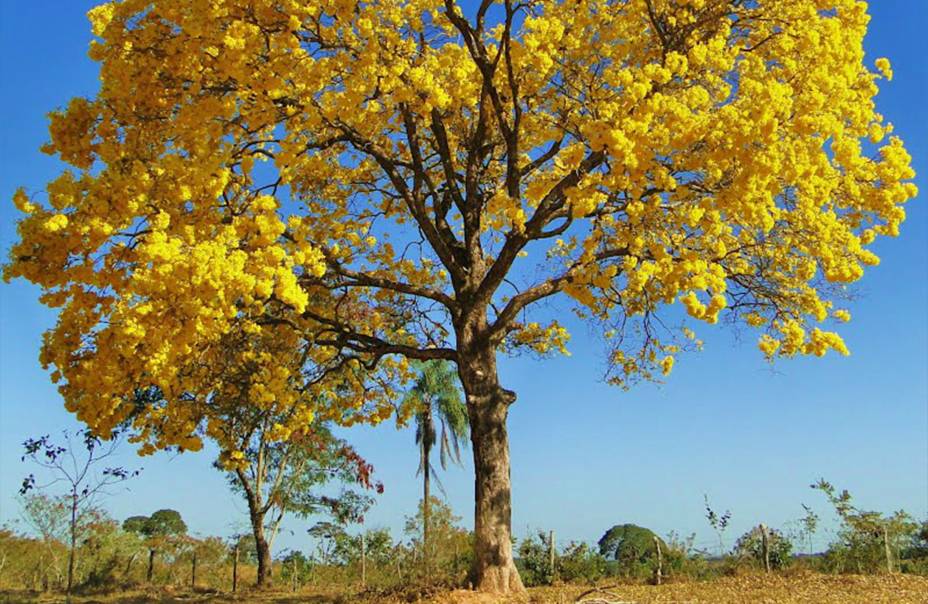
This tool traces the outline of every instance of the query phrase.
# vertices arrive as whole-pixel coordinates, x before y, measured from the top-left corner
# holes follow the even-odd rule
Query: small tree
[[[171,509],[163,509],[155,512],[150,516],[133,516],[126,519],[123,524],[123,529],[132,532],[142,535],[145,539],[149,552],[149,558],[146,579],[150,584],[153,579],[155,557],[159,550],[167,545],[175,543],[176,538],[186,535],[187,527],[179,512]]]
[[[197,584],[197,574],[200,569],[204,569],[209,570],[224,562],[228,559],[228,547],[226,543],[222,538],[213,536],[202,538],[197,538],[187,537],[188,553],[191,559],[191,587],[196,588]]]
[[[178,398],[198,402],[194,425],[199,426],[197,439],[206,437],[220,449],[214,467],[225,473],[231,488],[245,499],[257,551],[257,586],[262,587],[270,584],[272,571],[271,551],[284,518],[289,514],[305,517],[324,511],[331,500],[319,495],[319,487],[333,479],[343,483],[381,491],[383,485],[371,482],[373,469],[346,441],[334,437],[328,424],[317,417],[338,398],[342,384],[336,384],[325,394],[306,393],[302,380],[306,359],[302,351],[293,350],[286,330],[269,328],[258,335],[245,328],[226,334],[217,347],[222,350],[211,358],[212,370],[220,376],[199,392],[184,392]],[[158,387],[136,389],[131,417],[133,422],[156,409],[169,409],[174,402]],[[150,437],[163,438],[170,427],[159,424],[142,430]],[[188,443],[187,447],[176,445],[177,450],[199,447]]]
[[[850,493],[845,489],[839,493],[834,486],[822,478],[810,487],[822,492],[842,521],[842,529],[839,533],[839,540],[830,547],[829,554],[835,559],[841,570],[846,570],[849,564],[855,572],[874,571],[885,565],[886,570],[891,573],[894,569],[893,558],[898,559],[900,552],[908,543],[919,527],[906,512],[900,510],[887,517],[876,511],[863,511],[853,505]]]
[[[801,504],[805,514],[800,520],[800,538],[803,538],[807,544],[807,553],[811,556],[813,547],[812,542],[812,538],[818,527],[819,517],[809,506]]]
[[[430,497],[428,509],[420,499],[416,515],[405,517],[405,533],[410,539],[413,550],[419,556],[430,555],[433,568],[446,576],[454,577],[463,561],[468,558],[471,547],[471,534],[459,526],[461,518],[455,514],[448,504],[435,497]],[[428,547],[426,547],[424,532],[424,518],[427,513],[430,519]]]
[[[119,444],[119,432],[111,432],[108,439],[104,440],[88,428],[72,433],[66,430],[62,432],[63,438],[62,444],[55,443],[48,435],[28,439],[23,443],[24,451],[21,461],[29,460],[51,474],[50,481],[38,486],[35,474],[29,474],[23,481],[19,494],[24,495],[34,489],[46,489],[62,483],[66,488],[68,519],[68,559],[66,593],[70,602],[74,579],[75,557],[82,519],[95,508],[99,499],[108,494],[107,488],[138,475],[140,470],[131,471],[119,466],[105,466],[106,461],[114,455]]]
[[[404,405],[409,406],[414,414],[416,431],[415,440],[421,452],[417,474],[423,478],[423,501],[431,501],[430,482],[433,477],[440,490],[444,490],[431,460],[431,452],[437,443],[439,450],[440,467],[446,470],[449,459],[460,465],[460,445],[469,433],[467,410],[460,393],[458,376],[451,365],[444,361],[430,361],[419,364],[420,372],[413,387],[404,398]],[[432,556],[430,546],[430,506],[423,506],[422,511],[422,540],[424,565],[428,576]],[[440,430],[436,428],[436,421],[440,426]]]
[[[665,553],[668,549],[665,543],[653,532],[649,529],[632,524],[615,525],[607,531],[598,542],[599,551],[602,556],[616,561],[618,570],[622,574],[628,576],[638,576],[649,575],[657,559],[656,538]]]
[[[36,565],[42,573],[41,581],[44,589],[51,583],[60,584],[66,575],[66,567],[61,561],[67,559],[68,549],[65,545],[68,541],[71,499],[68,495],[53,496],[43,493],[30,493],[22,496],[21,506],[23,519],[39,537],[41,544],[41,553],[38,557]],[[76,533],[82,536],[87,525],[89,511],[85,509],[77,518]]]
[[[719,546],[718,555],[723,555],[725,551],[724,540],[724,534],[728,527],[731,517],[731,513],[728,509],[723,514],[718,514],[715,510],[711,508],[707,495],[704,495],[704,501],[707,520],[714,531],[715,531],[719,541]]]
[[[335,522],[327,521],[323,521],[315,524],[307,530],[308,535],[316,539],[316,548],[315,557],[324,565],[330,564],[333,560],[339,542],[347,537],[347,534],[342,526]]]
[[[291,550],[284,555],[280,560],[281,564],[281,577],[284,582],[290,584],[292,591],[298,591],[309,579],[311,575],[313,566],[312,561],[308,558],[300,550]]]

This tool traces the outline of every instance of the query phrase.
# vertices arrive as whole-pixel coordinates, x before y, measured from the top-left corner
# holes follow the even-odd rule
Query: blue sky
[[[827,516],[823,498],[807,486],[820,475],[851,492],[862,507],[889,512],[902,507],[921,520],[928,516],[928,214],[923,195],[910,203],[901,238],[879,242],[876,249],[884,261],[862,279],[845,338],[853,354],[847,358],[804,359],[768,365],[755,348],[753,334],[703,328],[705,351],[682,358],[666,385],[642,385],[626,392],[602,384],[600,347],[583,325],[573,325],[572,357],[540,361],[528,357],[501,362],[502,382],[520,395],[511,412],[514,530],[519,537],[536,528],[557,530],[560,542],[572,539],[595,541],[610,525],[632,521],[660,532],[697,533],[697,543],[711,545],[714,537],[703,516],[703,494],[717,507],[733,511],[728,542],[759,521],[777,527],[802,515],[802,501]],[[15,236],[16,213],[10,200],[18,185],[38,191],[61,167],[37,149],[47,138],[45,114],[75,95],[92,95],[97,85],[95,65],[85,56],[90,32],[84,15],[94,2],[2,2],[0,6],[0,72],[2,79],[0,138],[0,244],[4,258]],[[54,315],[37,303],[38,290],[24,282],[0,286],[0,523],[19,517],[15,491],[29,468],[19,460],[21,442],[29,436],[77,427],[37,361],[41,333],[54,322]],[[873,1],[867,60],[890,57],[896,78],[884,86],[877,105],[906,143],[920,175],[928,174],[928,40],[928,4],[915,0]],[[245,509],[211,465],[211,452],[139,459],[127,446],[120,457],[126,465],[145,468],[142,476],[111,498],[107,507],[117,519],[170,506],[181,512],[194,533],[226,535],[247,526]],[[368,525],[390,527],[398,537],[420,494],[412,430],[397,431],[390,421],[377,428],[355,428],[345,434],[374,466],[387,489],[368,517]],[[472,464],[442,475],[450,504],[470,526],[473,502]],[[309,547],[305,522],[290,522],[277,547]],[[915,182],[928,192],[925,176]]]

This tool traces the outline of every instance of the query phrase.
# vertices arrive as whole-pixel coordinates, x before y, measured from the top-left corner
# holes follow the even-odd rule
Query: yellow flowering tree
[[[93,9],[91,55],[102,67],[99,93],[51,114],[49,151],[73,166],[48,185],[44,199],[21,190],[13,201],[25,213],[5,276],[26,278],[44,288],[42,302],[61,309],[57,325],[46,335],[41,362],[53,368],[69,410],[101,432],[129,416],[129,394],[137,384],[156,384],[172,403],[133,418],[138,430],[159,422],[168,427],[147,445],[196,447],[197,402],[186,402],[185,392],[209,392],[209,369],[226,333],[274,331],[302,360],[294,378],[333,404],[323,413],[346,424],[389,417],[397,384],[409,379],[408,359],[456,362],[468,405],[476,473],[474,582],[482,590],[509,591],[523,588],[512,558],[507,413],[516,395],[499,384],[497,353],[563,350],[568,336],[563,326],[527,316],[537,302],[562,294],[583,318],[609,324],[611,379],[618,384],[667,373],[694,332],[659,329],[658,312],[678,302],[696,322],[715,323],[722,312],[759,330],[759,346],[767,357],[847,351],[830,323],[850,318],[836,303],[841,288],[879,260],[867,247],[878,235],[896,235],[905,215],[901,205],[915,194],[908,154],[874,105],[878,82],[893,76],[887,60],[865,65],[866,3],[856,0],[487,0],[467,5],[448,0],[122,0]],[[284,381],[270,375],[255,397],[285,397]]]

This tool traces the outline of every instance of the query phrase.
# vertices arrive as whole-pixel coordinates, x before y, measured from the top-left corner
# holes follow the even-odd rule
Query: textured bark
[[[524,592],[524,587],[514,561],[511,537],[511,491],[509,447],[506,425],[509,405],[515,401],[515,394],[501,387],[498,379],[495,352],[489,344],[477,338],[472,342],[466,333],[461,348],[459,370],[466,397],[470,423],[475,472],[475,555],[470,579],[477,590],[494,593]]]
[[[260,588],[271,586],[271,569],[272,568],[269,543],[265,534],[264,525],[267,509],[261,499],[261,482],[253,486],[243,470],[236,468],[236,474],[245,493],[249,509],[249,516],[255,542],[258,566],[256,582],[256,586]],[[257,475],[261,475],[261,464],[259,460]]]
[[[153,572],[154,562],[156,551],[154,548],[150,548],[149,553],[148,570],[147,568],[146,579],[147,583],[151,584],[153,577]]]
[[[257,560],[258,564],[256,586],[260,588],[269,586],[271,582],[271,574],[270,576],[271,562],[270,549],[264,532],[263,519],[263,515],[252,513],[251,518],[257,553]]]

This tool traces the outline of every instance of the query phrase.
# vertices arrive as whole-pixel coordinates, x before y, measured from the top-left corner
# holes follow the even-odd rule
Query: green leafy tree
[[[428,549],[433,570],[438,570],[442,578],[457,577],[458,572],[469,566],[472,547],[472,534],[460,526],[461,520],[445,502],[433,496],[427,509],[423,500],[419,502],[416,515],[405,517],[405,533],[410,539],[413,550],[424,556],[426,551],[424,529],[424,519],[427,513],[430,519]]]
[[[299,590],[305,583],[309,581],[313,567],[312,561],[302,552],[298,550],[291,550],[284,555],[280,560],[281,564],[281,578],[285,583],[289,583],[293,591]]]
[[[614,526],[604,533],[598,542],[599,552],[602,556],[616,561],[619,572],[627,576],[638,576],[644,574],[650,574],[650,570],[657,558],[657,548],[655,540],[659,542],[663,552],[669,551],[666,543],[651,530],[634,524],[623,524]]]
[[[337,546],[340,540],[345,538],[347,534],[343,526],[337,522],[327,521],[322,521],[315,524],[307,530],[307,533],[316,540],[316,550],[315,555],[321,564],[326,565],[330,564],[333,560]]]
[[[802,504],[805,514],[800,520],[800,537],[806,541],[807,545],[807,554],[812,555],[812,539],[818,527],[819,517],[809,506]]]
[[[222,346],[227,349],[220,357],[224,384],[208,396],[201,395],[206,426],[202,433],[215,443],[220,452],[213,465],[225,474],[232,490],[245,499],[256,549],[257,567],[256,583],[260,587],[270,584],[273,570],[271,552],[284,518],[290,514],[303,518],[331,510],[340,500],[319,494],[319,488],[332,480],[382,492],[382,484],[372,482],[373,468],[346,441],[334,437],[327,423],[314,419],[310,411],[318,401],[303,393],[292,383],[288,393],[292,398],[290,403],[275,399],[274,404],[253,404],[262,369],[253,362],[253,357],[265,358],[279,346],[271,336],[260,338],[237,332],[224,339]],[[170,405],[158,388],[137,389],[135,400],[136,415],[144,414],[152,408]],[[295,376],[301,372],[300,361],[278,354],[279,369],[288,368]],[[290,428],[296,423],[301,425],[297,431]]]
[[[155,512],[150,516],[133,516],[126,519],[123,523],[123,529],[143,536],[149,551],[149,559],[146,579],[149,583],[153,581],[154,564],[155,558],[159,550],[174,543],[178,537],[185,535],[187,531],[187,527],[179,512],[171,509],[162,509]]]
[[[372,528],[363,531],[363,546],[367,560],[372,565],[387,565],[391,560],[394,550],[394,544],[389,528]],[[361,557],[362,545],[362,532],[354,535],[344,532],[337,535],[333,557],[339,564],[350,565],[358,563]]]
[[[904,510],[897,511],[891,515],[885,516],[879,512],[861,510],[852,503],[852,497],[846,489],[839,492],[834,486],[822,478],[810,487],[823,493],[841,520],[842,526],[836,542],[831,545],[828,552],[830,563],[842,571],[873,572],[884,566],[891,573],[894,569],[893,559],[898,559],[903,548],[909,543],[919,527]]]
[[[432,449],[438,444],[440,467],[446,470],[449,460],[460,464],[461,443],[465,441],[469,433],[467,409],[460,392],[458,375],[450,363],[443,361],[429,361],[418,364],[420,371],[414,385],[404,398],[404,406],[408,405],[413,409],[416,429],[415,440],[420,452],[419,468],[416,474],[423,477],[423,501],[431,501],[430,481],[433,477],[440,490],[444,492],[436,470],[431,460]],[[432,557],[430,547],[430,505],[422,508],[422,535],[423,557],[427,575]]]

